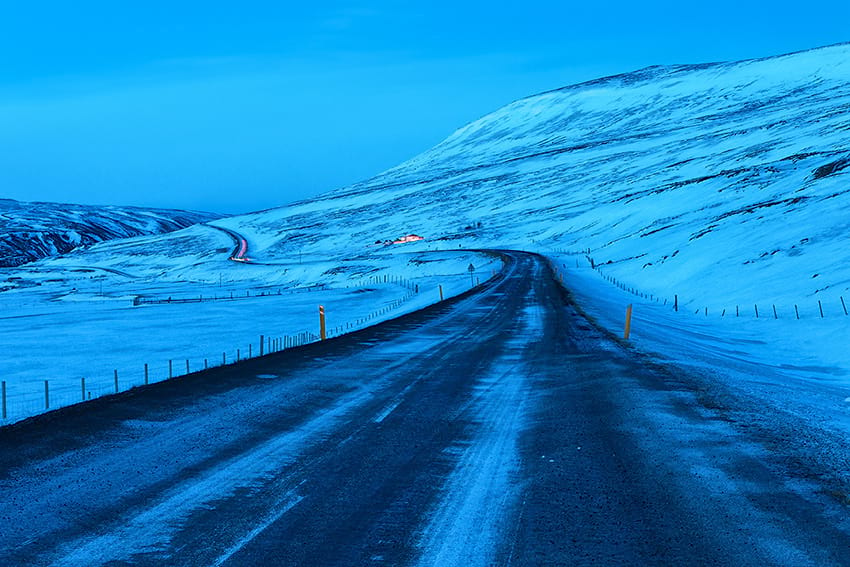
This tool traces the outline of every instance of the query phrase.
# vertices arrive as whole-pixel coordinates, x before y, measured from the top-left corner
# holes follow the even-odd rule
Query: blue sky
[[[718,1],[710,3],[659,2],[646,4],[616,1],[578,4],[531,0],[520,3],[436,1],[426,3],[380,2],[127,2],[81,0],[77,2],[16,2],[0,7],[0,198],[189,208],[237,213],[280,205],[367,178],[429,148],[462,125],[521,96],[655,64],[692,63],[762,57],[850,40],[850,3],[810,1],[805,3]]]

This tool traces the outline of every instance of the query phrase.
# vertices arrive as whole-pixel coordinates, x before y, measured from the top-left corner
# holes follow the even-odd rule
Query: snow
[[[146,363],[150,383],[185,374],[193,371],[259,355],[259,335],[278,340],[288,346],[319,339],[318,305],[324,305],[329,338],[437,303],[441,285],[446,299],[472,287],[467,265],[477,263],[482,281],[500,266],[498,260],[471,253],[449,254],[400,253],[383,256],[370,266],[370,274],[341,271],[331,274],[340,265],[312,257],[286,269],[276,265],[252,265],[229,261],[228,238],[210,228],[198,226],[181,233],[103,243],[82,254],[44,261],[13,271],[23,278],[16,289],[0,294],[0,329],[6,339],[0,349],[0,375],[6,383],[7,424],[45,411],[44,380],[49,381],[49,410],[114,393],[117,370],[119,391],[144,384]],[[136,297],[165,302],[133,306]],[[168,298],[204,302],[168,303]],[[298,285],[302,282],[321,283],[321,287]],[[210,245],[211,251],[196,248]],[[77,262],[90,264],[82,269]]]
[[[672,315],[668,307],[636,302],[634,334],[642,342],[649,312],[658,336],[647,348],[680,346],[669,358],[693,360],[691,351],[718,353],[729,364],[767,365],[779,375],[844,386],[850,365],[840,357],[848,326],[840,300],[850,301],[850,251],[845,241],[850,222],[850,130],[850,44],[772,58],[713,65],[654,67],[520,99],[460,129],[434,148],[373,178],[302,203],[218,220],[165,235],[114,241],[5,272],[0,308],[23,319],[0,319],[7,337],[0,374],[14,393],[26,385],[35,392],[43,379],[71,381],[56,389],[57,403],[68,403],[79,394],[79,378],[85,374],[95,394],[110,390],[113,369],[134,384],[145,361],[161,376],[166,360],[189,361],[193,368],[255,342],[259,334],[275,336],[316,330],[316,305],[325,304],[332,327],[348,325],[407,296],[408,288],[383,282],[384,275],[419,283],[423,293],[369,322],[430,302],[441,281],[454,294],[468,287],[464,268],[472,261],[483,280],[496,265],[490,259],[441,251],[498,248],[588,253],[604,275],[652,297],[678,297],[683,310]],[[129,307],[134,296],[187,297],[279,291],[284,295],[232,302]],[[17,417],[42,410],[39,393],[9,394]],[[235,243],[223,228],[245,237],[253,263],[227,262]],[[599,289],[598,301],[609,301],[610,313],[622,311],[622,296],[611,304],[606,280],[591,271],[585,281]],[[378,248],[374,242],[394,241],[414,233],[425,240]],[[768,317],[744,318],[755,305]],[[326,291],[285,294],[324,284]],[[742,310],[739,318],[728,316],[737,305]],[[356,288],[375,289],[355,295]]]
[[[605,271],[592,270],[586,260],[578,256],[553,252],[548,255],[564,278],[565,284],[583,310],[597,323],[622,338],[627,304],[634,306],[629,344],[660,362],[672,363],[697,375],[710,376],[703,386],[724,399],[735,397],[748,400],[743,414],[738,420],[754,425],[761,421],[769,421],[777,426],[776,415],[785,415],[790,428],[804,447],[806,436],[800,426],[818,435],[820,441],[818,459],[843,459],[842,452],[829,453],[824,448],[844,444],[850,423],[850,407],[847,402],[850,391],[850,369],[846,357],[846,345],[850,339],[850,317],[834,309],[823,319],[811,313],[799,320],[786,314],[775,320],[772,310],[756,319],[754,310],[736,317],[735,313],[699,310],[680,304],[679,312],[674,310],[672,298],[642,297],[617,286],[605,279]],[[844,465],[832,463],[839,470],[844,470]]]

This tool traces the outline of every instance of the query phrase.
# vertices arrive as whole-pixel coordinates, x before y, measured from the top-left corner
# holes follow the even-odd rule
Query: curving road
[[[228,260],[246,263],[251,261],[247,256],[248,248],[248,242],[246,238],[240,234],[230,229],[206,223],[205,225],[213,229],[223,232],[233,239],[235,243],[235,246]]]
[[[688,377],[647,362],[603,335],[578,314],[548,266],[537,256],[510,252],[504,273],[472,292],[402,318],[326,342],[192,375],[43,416],[0,431],[0,565],[17,565],[455,565],[831,565],[850,564],[845,509],[817,487],[817,478],[802,479],[783,455],[783,438],[756,443],[743,427],[724,420],[717,408],[703,406]]]

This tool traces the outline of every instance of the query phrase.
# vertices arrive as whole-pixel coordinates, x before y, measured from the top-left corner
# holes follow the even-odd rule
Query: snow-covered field
[[[113,241],[9,271],[0,302],[5,318],[4,363],[0,368],[19,416],[41,410],[42,398],[12,398],[19,382],[35,387],[59,366],[70,381],[68,400],[80,393],[78,381],[96,361],[103,392],[112,386],[112,370],[137,379],[144,361],[161,373],[168,359],[190,361],[190,368],[252,343],[260,333],[274,336],[315,329],[315,311],[320,299],[342,325],[408,293],[407,288],[382,282],[385,276],[420,282],[420,297],[433,299],[437,282],[456,281],[458,292],[467,282],[466,265],[483,263],[478,256],[425,254],[442,250],[496,248],[584,251],[606,276],[651,297],[678,298],[682,309],[671,315],[670,306],[635,302],[635,338],[647,341],[643,317],[652,312],[653,329],[668,329],[646,348],[689,344],[688,349],[724,353],[725,362],[774,368],[779,375],[844,384],[850,367],[840,353],[850,321],[840,301],[850,302],[850,248],[846,245],[850,208],[850,44],[768,59],[707,65],[659,67],[585,83],[519,100],[462,128],[430,150],[371,179],[306,202],[215,221],[162,236]],[[129,307],[133,297],[185,297],[285,291],[323,284],[329,291],[204,304]],[[618,289],[587,267],[586,294],[595,301]],[[226,261],[234,247],[233,232],[247,239],[249,264]],[[387,247],[378,244],[414,233],[423,241]],[[373,292],[354,294],[351,288],[381,280]],[[697,360],[682,347],[673,357]],[[85,353],[72,345],[88,341]]]
[[[144,365],[148,364],[148,381],[155,382],[190,371],[258,355],[260,335],[266,336],[265,350],[317,340],[319,332],[318,305],[324,305],[328,335],[332,337],[438,302],[441,285],[446,298],[468,290],[472,284],[487,280],[501,263],[492,257],[473,253],[374,252],[370,272],[342,272],[337,262],[304,255],[294,266],[248,264],[230,261],[226,237],[209,228],[194,227],[184,236],[147,237],[104,243],[86,253],[28,265],[26,269],[6,270],[16,274],[18,288],[0,295],[0,332],[5,337],[0,350],[0,378],[6,382],[7,424],[46,411],[44,381],[48,381],[50,410],[115,392],[115,371],[120,391],[145,383]],[[197,244],[222,244],[211,253],[196,250]],[[292,282],[293,273],[303,282],[311,282],[309,287]],[[162,240],[170,245],[158,248],[149,243]],[[183,249],[172,246],[176,240],[185,240]],[[133,304],[135,299],[164,302]],[[139,249],[149,246],[150,254],[141,254]],[[471,263],[476,269],[472,276],[467,269]],[[89,266],[79,268],[78,260]]]

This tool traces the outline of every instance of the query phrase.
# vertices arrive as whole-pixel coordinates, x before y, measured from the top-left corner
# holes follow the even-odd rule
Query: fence
[[[805,301],[801,300],[797,303],[779,304],[772,302],[745,304],[730,304],[726,307],[717,307],[699,306],[695,310],[692,303],[687,310],[693,309],[695,314],[701,314],[706,317],[714,315],[722,318],[729,317],[739,318],[746,317],[757,319],[791,319],[795,320],[850,316],[848,302],[842,295],[830,298],[815,298]],[[674,311],[686,311],[685,303],[677,293],[671,298],[648,293],[604,273],[601,266],[596,264],[589,255],[589,249],[578,252],[570,252],[562,250],[554,250],[559,254],[584,256],[591,267],[607,281],[624,291],[637,297],[665,305],[670,305]],[[576,261],[577,268],[580,262]],[[561,266],[566,267],[564,262]]]
[[[16,403],[17,411],[13,411],[9,401],[19,386],[2,381],[0,389],[0,420],[6,423],[62,407],[123,392],[130,389],[212,368],[219,367],[317,342],[322,338],[312,331],[305,330],[292,334],[258,334],[259,340],[208,356],[202,359],[171,359],[153,364],[146,362],[140,364],[137,371],[131,371],[114,369],[110,376],[83,376],[76,385],[67,379],[43,380],[43,394],[33,393],[31,381],[26,386],[31,399]],[[398,275],[371,276],[356,284],[346,286],[346,290],[382,284],[391,284],[403,287],[407,291],[403,295],[362,316],[327,329],[327,338],[337,337],[360,329],[403,305],[421,292],[418,284]],[[149,303],[193,303],[217,300],[200,297],[196,298],[144,299],[135,305]],[[312,286],[308,288],[295,288],[294,293],[328,290],[325,286]],[[442,284],[432,291],[434,302],[443,299]],[[280,289],[277,294],[263,293],[241,297],[240,299],[282,295]]]

